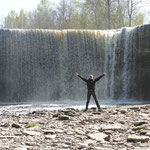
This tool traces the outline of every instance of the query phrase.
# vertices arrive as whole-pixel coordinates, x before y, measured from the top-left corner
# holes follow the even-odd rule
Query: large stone
[[[146,118],[150,115],[149,114],[143,113],[138,114],[144,118]]]
[[[145,129],[145,127],[141,126],[139,126],[132,129],[134,131]]]
[[[78,143],[78,145],[77,149],[81,149],[81,150],[86,148],[87,150],[88,144],[86,143]]]
[[[62,110],[60,111],[64,113],[64,115],[69,115],[70,113],[74,113],[74,111],[70,110]]]
[[[128,111],[126,109],[122,109],[119,111],[123,114],[124,114]]]
[[[117,136],[119,137],[113,137],[113,142],[119,142],[123,141],[123,137],[121,136]]]
[[[88,145],[89,144],[95,143],[95,140],[91,139],[89,139],[83,142]]]
[[[103,133],[95,133],[91,134],[88,134],[88,136],[91,140],[92,139],[103,142],[106,141],[108,141],[109,136]]]
[[[3,123],[1,123],[0,126],[3,127],[9,127],[9,123],[5,122]]]
[[[15,123],[13,123],[12,126],[14,128],[21,128],[21,126]]]
[[[140,136],[134,135],[130,135],[127,137],[127,141],[130,142],[148,142],[149,141],[149,137],[147,136]]]
[[[144,121],[138,121],[133,124],[136,126],[140,126],[144,124],[146,124],[146,122]]]
[[[50,134],[55,134],[55,131],[53,130],[43,130],[43,131],[45,135]]]
[[[14,138],[18,138],[18,136],[0,136],[0,139],[9,139]]]
[[[141,131],[140,129],[140,134],[142,135],[146,135],[147,133],[147,131],[142,129]]]
[[[23,134],[25,135],[34,136],[38,136],[42,134],[40,132],[32,131],[23,131]]]
[[[56,137],[56,135],[46,135],[45,138],[48,139],[55,139]]]
[[[125,127],[123,125],[116,123],[116,124],[102,125],[99,130],[101,131],[102,129],[102,131],[105,130],[125,130]]]
[[[140,111],[140,107],[134,106],[135,107],[130,107],[129,109],[137,111]]]
[[[110,135],[114,132],[111,130],[104,130],[104,133],[108,135]]]
[[[149,136],[150,136],[150,132],[147,132],[146,135]]]
[[[67,120],[71,119],[67,116],[63,115],[64,116],[60,116],[59,115],[58,120]]]
[[[60,134],[64,133],[64,131],[60,129],[56,129],[55,128],[54,133]]]

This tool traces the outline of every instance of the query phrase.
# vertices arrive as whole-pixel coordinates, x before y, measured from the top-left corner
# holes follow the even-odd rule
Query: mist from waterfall
[[[0,29],[0,101],[12,102],[41,101],[49,101],[54,100],[69,99],[73,100],[78,99],[86,99],[86,84],[76,77],[75,73],[78,72],[82,77],[89,78],[90,73],[97,77],[105,72],[107,75],[100,80],[96,85],[96,92],[99,99],[138,99],[137,93],[139,88],[138,83],[139,79],[137,76],[137,70],[139,55],[137,57],[137,52],[141,44],[139,42],[142,35],[141,30],[145,27],[135,27],[133,28],[123,28],[119,30],[110,30],[106,31],[94,30],[38,30]],[[140,98],[143,97],[141,93]]]

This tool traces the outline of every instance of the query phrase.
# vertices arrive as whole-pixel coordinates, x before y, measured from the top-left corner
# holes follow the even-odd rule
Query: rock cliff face
[[[136,93],[135,97],[138,99],[143,99],[150,100],[150,25],[146,25],[137,28],[138,30],[137,36],[138,38],[136,43],[137,47],[136,56]]]
[[[100,75],[105,71],[107,74],[96,86],[96,90],[98,98],[109,99],[127,99],[150,100],[150,29],[150,25],[141,26],[132,28],[123,28],[119,30],[102,31],[94,30],[65,30],[61,31],[55,30],[22,30],[0,29],[0,101],[6,102],[11,101],[25,102],[31,100],[37,101],[40,100],[47,101],[45,100],[72,99],[86,99],[86,85],[75,76],[75,72],[79,72],[80,75],[86,78],[89,78],[89,74],[93,74],[95,78]]]

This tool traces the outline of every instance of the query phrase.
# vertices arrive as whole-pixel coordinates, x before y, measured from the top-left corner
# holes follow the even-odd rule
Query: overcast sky
[[[41,0],[0,0],[0,16],[4,17],[7,16],[7,15],[12,9],[16,11],[17,12],[19,12],[22,7],[23,9],[28,11],[31,10],[35,9],[36,8],[38,3],[40,3]]]
[[[25,9],[23,10],[28,11],[36,9],[38,4],[39,4],[41,0],[0,0],[0,23],[2,18],[3,19],[7,16],[10,11],[11,13],[11,10],[15,10],[17,13],[20,12],[21,9]],[[54,0],[55,3],[57,3],[61,0]]]
[[[2,22],[2,18],[3,20],[8,14],[11,10],[14,10],[18,13],[22,8],[26,11],[28,11],[36,9],[38,4],[39,4],[41,0],[0,0],[0,23]],[[146,16],[145,23],[150,22],[150,0],[143,0],[143,3],[142,2],[141,4],[142,8],[141,9],[142,12],[144,12]],[[61,0],[54,0],[54,2],[58,3]],[[147,3],[144,3],[145,2],[147,1]]]

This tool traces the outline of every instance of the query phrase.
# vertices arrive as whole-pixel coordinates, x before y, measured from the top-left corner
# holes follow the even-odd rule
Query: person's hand
[[[79,75],[76,71],[76,75],[78,76]]]
[[[106,75],[105,71],[104,74],[105,75]]]

